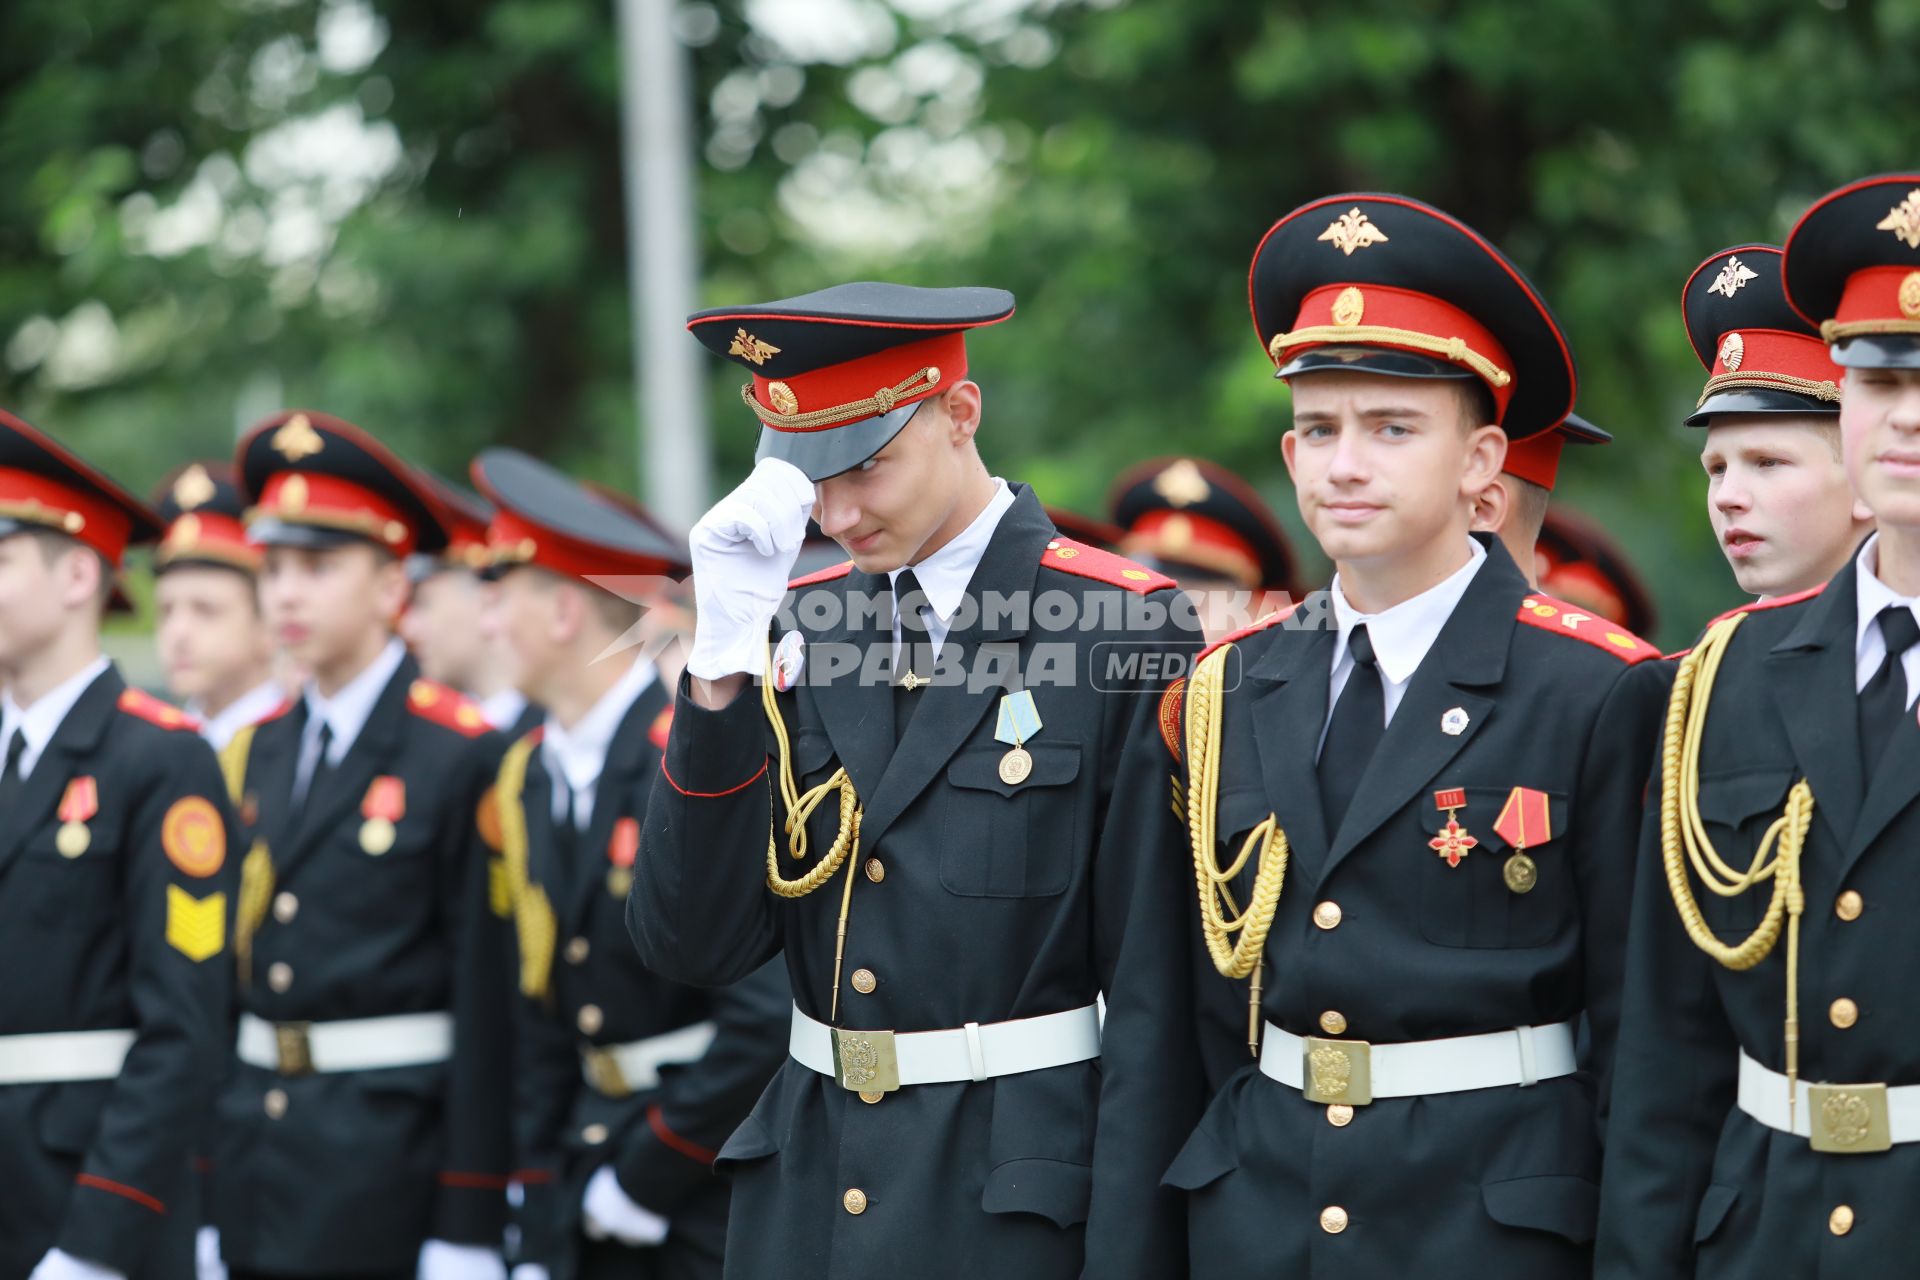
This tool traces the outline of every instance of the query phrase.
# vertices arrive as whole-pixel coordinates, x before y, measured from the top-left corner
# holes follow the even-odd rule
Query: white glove
[[[589,1179],[583,1197],[583,1232],[591,1240],[604,1240],[610,1237],[622,1244],[632,1247],[657,1246],[666,1239],[670,1225],[668,1221],[631,1200],[620,1185],[612,1167],[603,1165]]]
[[[814,486],[798,468],[782,459],[762,458],[748,478],[712,507],[693,528],[689,537],[696,603],[695,635],[686,670],[700,679],[716,679],[735,674],[757,675],[763,670],[768,632],[804,540],[806,523],[814,501]]]
[[[418,1260],[417,1273],[418,1280],[507,1280],[507,1272],[500,1250],[484,1246],[459,1244],[430,1239],[423,1244]]]
[[[46,1253],[31,1272],[29,1280],[126,1280],[124,1274],[105,1266],[75,1257],[56,1247]]]
[[[221,1255],[219,1230],[212,1226],[202,1226],[196,1233],[196,1268],[197,1280],[227,1280],[228,1272]]]

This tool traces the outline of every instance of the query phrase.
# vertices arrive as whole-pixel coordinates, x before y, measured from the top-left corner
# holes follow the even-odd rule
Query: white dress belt
[[[237,1052],[242,1063],[288,1075],[349,1072],[442,1063],[452,1059],[454,1047],[454,1020],[450,1013],[439,1011],[309,1023],[273,1023],[247,1012],[240,1015]]]
[[[1780,1132],[1813,1139],[1816,1149],[1837,1153],[1883,1151],[1890,1145],[1920,1142],[1920,1085],[1831,1085],[1798,1080],[1790,1092],[1787,1077],[1764,1066],[1742,1051],[1739,1060],[1737,1103],[1740,1109],[1759,1123]]]
[[[958,1029],[900,1033],[831,1028],[794,1008],[790,1035],[789,1056],[806,1068],[833,1078],[849,1089],[879,1092],[912,1085],[985,1080],[1092,1060],[1100,1057],[1100,1018],[1095,1004],[1058,1013],[988,1024],[969,1023]]]
[[[716,1036],[718,1026],[711,1020],[691,1024],[653,1037],[617,1045],[582,1047],[583,1073],[588,1084],[611,1096],[647,1091],[660,1086],[660,1067],[693,1063],[704,1057]]]
[[[1260,1062],[1261,1073],[1288,1087],[1307,1092],[1308,1056],[1317,1044],[1347,1053],[1362,1052],[1370,1067],[1371,1098],[1423,1096],[1509,1086],[1530,1086],[1540,1081],[1570,1075],[1577,1070],[1573,1023],[1564,1023],[1417,1042],[1368,1045],[1359,1041],[1302,1038],[1268,1023],[1265,1027]]]
[[[137,1037],[132,1030],[98,1030],[92,1031],[41,1033],[0,1036],[0,1085],[34,1084],[108,1080],[116,1078]]]

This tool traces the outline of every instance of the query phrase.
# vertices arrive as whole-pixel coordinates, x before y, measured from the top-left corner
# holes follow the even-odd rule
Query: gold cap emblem
[[[1358,249],[1389,241],[1389,237],[1381,231],[1357,205],[1333,221],[1317,239],[1331,243],[1345,255],[1350,256]]]
[[[1358,325],[1364,314],[1365,302],[1363,294],[1357,287],[1347,286],[1337,297],[1332,308],[1332,319],[1337,326],[1348,327]]]
[[[189,546],[198,541],[201,532],[200,521],[196,515],[186,514],[176,520],[169,530],[165,542],[169,547]]]
[[[1193,460],[1184,458],[1175,462],[1160,473],[1153,482],[1153,490],[1175,507],[1183,507],[1207,500],[1211,493],[1210,486]]]
[[[1162,546],[1168,553],[1177,553],[1187,550],[1193,543],[1193,527],[1189,518],[1184,515],[1176,514],[1166,520],[1161,529]]]
[[[202,464],[194,463],[181,473],[172,489],[173,501],[184,511],[190,511],[213,499],[216,493],[216,485]]]
[[[1910,319],[1920,319],[1920,270],[1908,274],[1901,283],[1898,294],[1898,302],[1904,316]]]
[[[1914,188],[1902,202],[1891,209],[1886,217],[1876,224],[1876,229],[1889,231],[1910,248],[1920,248],[1920,188]]]
[[[305,414],[296,414],[275,432],[270,445],[290,463],[296,463],[322,451],[324,442]]]
[[[1758,278],[1758,273],[1747,267],[1736,255],[1730,257],[1714,281],[1709,287],[1709,292],[1721,294],[1730,299],[1749,281]]]
[[[1725,336],[1718,350],[1718,358],[1728,372],[1737,372],[1744,360],[1744,341],[1740,333],[1734,332]]]
[[[779,414],[789,416],[798,412],[800,407],[797,396],[789,385],[783,381],[772,381],[767,388],[767,398],[772,408]]]
[[[757,366],[763,365],[774,355],[779,354],[781,349],[773,346],[753,336],[741,327],[735,334],[727,354],[740,357]]]
[[[278,496],[278,510],[284,514],[296,514],[305,510],[309,496],[308,484],[304,476],[297,474],[289,477],[281,487]]]

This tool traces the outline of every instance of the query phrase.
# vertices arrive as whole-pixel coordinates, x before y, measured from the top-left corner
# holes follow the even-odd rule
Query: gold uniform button
[[[1330,1104],[1327,1109],[1327,1121],[1336,1128],[1343,1128],[1352,1123],[1355,1113],[1354,1107],[1347,1104]]]
[[[263,1104],[265,1113],[271,1119],[278,1120],[284,1116],[288,1108],[288,1096],[283,1090],[276,1088],[268,1091],[264,1096]]]
[[[585,963],[590,953],[590,941],[584,937],[575,937],[568,942],[565,949],[565,958],[568,963],[576,966]]]
[[[1330,931],[1338,927],[1343,920],[1343,911],[1337,903],[1332,901],[1323,901],[1314,908],[1312,919],[1316,926],[1323,930]]]
[[[1842,922],[1853,922],[1859,918],[1864,908],[1864,899],[1857,890],[1846,890],[1836,900],[1835,913]]]
[[[293,893],[283,891],[275,896],[273,903],[273,914],[276,921],[282,924],[290,924],[295,918],[299,909],[299,901]]]
[[[267,978],[269,987],[276,993],[286,993],[293,983],[294,975],[291,966],[283,962],[276,962],[269,967]]]
[[[1830,1215],[1828,1224],[1830,1232],[1836,1236],[1844,1236],[1851,1232],[1855,1222],[1855,1212],[1850,1206],[1843,1204],[1833,1209]]]
[[[1328,1234],[1339,1234],[1347,1229],[1350,1221],[1348,1212],[1338,1205],[1325,1208],[1319,1218],[1321,1229]]]
[[[582,1129],[581,1136],[586,1143],[597,1146],[605,1143],[609,1136],[608,1126],[600,1123],[594,1123],[586,1126]]]
[[[1843,1030],[1853,1027],[1859,1019],[1859,1009],[1854,1000],[1844,997],[1834,1001],[1830,1007],[1830,1020],[1835,1027]]]
[[[869,858],[865,864],[864,870],[867,878],[874,883],[879,883],[885,880],[886,871],[883,863],[878,858]]]
[[[862,994],[870,994],[877,988],[877,979],[869,969],[861,968],[855,970],[851,977],[851,984],[856,991]]]
[[[846,1191],[843,1197],[843,1206],[849,1214],[857,1216],[865,1212],[869,1203],[866,1193],[857,1187]]]
[[[1348,1028],[1348,1021],[1344,1015],[1336,1010],[1329,1010],[1320,1014],[1319,1025],[1322,1031],[1331,1036],[1338,1036],[1344,1034]]]
[[[577,1026],[582,1033],[590,1036],[596,1034],[604,1024],[604,1014],[598,1005],[586,1004],[581,1007],[577,1015]]]

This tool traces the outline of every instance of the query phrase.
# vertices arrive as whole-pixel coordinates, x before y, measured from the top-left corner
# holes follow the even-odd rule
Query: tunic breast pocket
[[[1755,768],[1700,777],[1696,804],[1704,833],[1722,862],[1737,875],[1747,872],[1771,824],[1783,814],[1788,793],[1796,777],[1791,768]],[[1723,897],[1704,888],[1689,868],[1688,875],[1705,922],[1722,941],[1741,942],[1759,924],[1772,897],[1772,880],[1764,881],[1734,897]]]
[[[33,926],[75,932],[80,922],[97,915],[111,915],[119,910],[116,872],[118,860],[115,854],[121,834],[95,825],[87,849],[73,857],[57,852],[53,827],[35,834],[24,851],[12,891],[30,904],[27,915]]]
[[[1523,948],[1545,945],[1577,925],[1578,899],[1568,828],[1568,801],[1565,792],[1546,791],[1548,838],[1531,840],[1524,854],[1496,830],[1514,787],[1464,787],[1466,804],[1452,812],[1460,830],[1448,831],[1448,815],[1425,802],[1408,857],[1418,864],[1408,881],[1416,896],[1422,935],[1436,945],[1463,948]]]
[[[1077,857],[1080,793],[1069,785],[1079,776],[1081,748],[1078,743],[1028,743],[1032,766],[1029,776],[1012,785],[1000,777],[1005,748],[961,752],[949,763],[942,801],[940,876],[943,886],[958,896],[1012,898],[1053,896],[1066,890]]]

